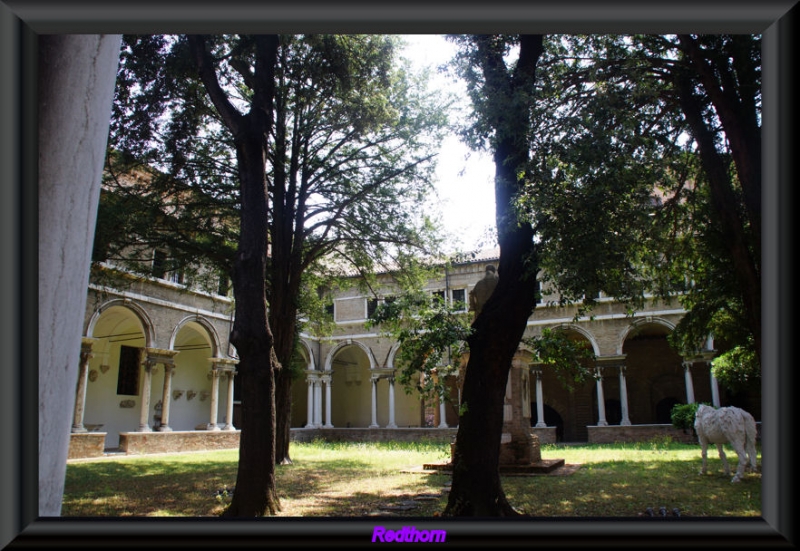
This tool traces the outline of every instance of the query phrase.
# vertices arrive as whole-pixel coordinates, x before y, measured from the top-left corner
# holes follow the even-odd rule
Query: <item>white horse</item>
[[[756,447],[756,424],[752,415],[742,409],[731,406],[717,409],[700,404],[697,408],[694,427],[702,448],[702,464],[701,475],[706,473],[707,449],[709,444],[715,444],[724,467],[726,475],[730,476],[730,469],[723,448],[724,442],[729,442],[738,455],[738,469],[731,482],[739,482],[744,474],[748,458],[753,472],[757,472]]]

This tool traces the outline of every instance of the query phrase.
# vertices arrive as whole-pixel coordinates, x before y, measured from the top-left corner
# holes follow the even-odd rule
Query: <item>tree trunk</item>
[[[281,368],[274,350],[274,342],[268,319],[266,279],[268,240],[268,194],[266,176],[267,138],[272,126],[273,106],[278,39],[276,35],[255,36],[256,52],[252,106],[247,115],[241,115],[230,102],[216,75],[214,63],[206,48],[206,37],[194,35],[187,38],[200,77],[214,105],[233,137],[236,146],[237,166],[241,198],[240,234],[233,272],[233,289],[235,301],[235,318],[230,340],[239,355],[238,371],[242,394],[242,408],[238,471],[233,500],[222,516],[231,517],[257,517],[276,513],[280,508],[275,482],[275,371]]]
[[[267,219],[267,194],[263,150],[256,136],[237,145],[242,201],[240,241],[234,268],[233,283],[236,313],[231,339],[239,355],[238,371],[242,390],[242,409],[238,472],[233,500],[222,516],[253,517],[276,513],[280,508],[275,486],[275,401],[275,370],[281,369],[273,348],[274,341],[267,318],[266,283]]]
[[[507,501],[500,480],[499,463],[504,397],[512,360],[535,306],[538,265],[532,229],[529,224],[518,224],[511,202],[521,183],[517,175],[528,161],[528,142],[526,136],[529,124],[526,101],[510,101],[518,92],[530,92],[534,83],[535,66],[542,51],[542,35],[523,35],[521,39],[520,56],[515,76],[509,79],[498,51],[483,53],[483,69],[487,88],[504,91],[503,104],[517,108],[495,123],[497,135],[494,154],[495,168],[496,212],[500,251],[497,286],[473,323],[473,333],[468,340],[469,354],[462,395],[462,405],[466,408],[460,418],[456,441],[451,491],[444,514],[448,516],[515,516],[519,515]]]
[[[746,318],[755,343],[755,348],[760,364],[761,350],[761,301],[760,260],[756,258],[757,252],[750,248],[751,239],[746,233],[746,224],[742,219],[727,167],[714,146],[714,136],[702,116],[702,105],[692,89],[692,82],[685,76],[678,76],[678,82],[681,106],[694,138],[698,145],[702,165],[708,180],[712,206],[717,214],[721,231],[728,237],[726,244],[739,286]]]

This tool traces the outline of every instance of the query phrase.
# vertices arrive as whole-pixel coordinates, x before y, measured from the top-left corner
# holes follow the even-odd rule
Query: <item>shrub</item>
[[[698,403],[693,403],[689,404],[675,404],[671,411],[671,420],[672,424],[675,428],[682,429],[685,433],[689,430],[694,431],[694,424],[696,412],[699,405]]]

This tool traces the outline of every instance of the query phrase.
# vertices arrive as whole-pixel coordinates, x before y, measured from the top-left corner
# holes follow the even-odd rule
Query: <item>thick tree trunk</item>
[[[542,51],[542,36],[525,34],[521,38],[520,56],[515,76],[509,79],[498,51],[483,51],[483,69],[487,87],[506,95],[498,100],[516,108],[495,122],[497,135],[494,154],[495,167],[496,214],[500,249],[497,286],[473,323],[473,333],[468,340],[469,354],[462,395],[462,405],[465,409],[460,418],[456,440],[451,491],[444,514],[448,516],[516,516],[520,514],[507,502],[500,479],[499,461],[503,419],[504,396],[512,360],[535,306],[538,265],[532,229],[529,224],[518,224],[512,206],[512,199],[519,189],[518,171],[523,169],[528,159],[528,142],[526,138],[529,122],[526,101],[512,101],[514,94],[531,91],[534,83],[535,66]]]
[[[275,482],[275,372],[281,368],[274,350],[274,342],[267,316],[267,304],[268,196],[266,176],[267,138],[272,127],[273,106],[278,39],[276,35],[260,35],[254,38],[256,46],[253,96],[251,109],[247,115],[241,115],[230,102],[216,75],[214,63],[206,48],[206,36],[189,36],[189,45],[201,79],[222,120],[233,136],[236,150],[241,200],[240,236],[233,272],[233,287],[235,302],[235,318],[230,340],[239,355],[238,371],[242,394],[242,408],[238,471],[233,500],[222,516],[231,517],[257,517],[276,513],[280,508]]]
[[[223,516],[254,517],[275,514],[280,508],[275,485],[275,401],[275,370],[280,368],[273,346],[274,341],[267,318],[266,285],[267,218],[267,193],[264,166],[264,152],[258,136],[250,136],[237,144],[242,200],[241,229],[239,245],[234,268],[233,284],[236,309],[231,341],[239,355],[238,371],[242,390],[242,409],[238,472],[233,499]]]

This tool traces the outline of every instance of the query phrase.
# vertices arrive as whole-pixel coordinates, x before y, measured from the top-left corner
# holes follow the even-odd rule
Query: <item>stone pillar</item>
[[[542,385],[542,372],[541,368],[535,368],[536,386],[535,393],[536,391],[537,413],[537,419],[536,428],[546,428],[547,426],[544,420],[543,388]]]
[[[372,375],[371,380],[372,387],[371,392],[371,423],[369,428],[378,428],[377,419],[377,384],[378,378]]]
[[[235,370],[226,370],[227,384],[227,396],[226,413],[225,424],[222,430],[235,430],[233,423],[234,381]]]
[[[323,384],[325,385],[325,421],[324,428],[334,428],[332,424],[331,417],[331,408],[332,406],[331,401],[332,387],[331,389],[332,381],[332,374],[327,374],[322,377]]]
[[[389,391],[389,420],[386,428],[397,428],[397,425],[395,423],[395,405],[394,382],[394,377],[388,377]]]
[[[441,429],[449,428],[446,419],[446,402],[444,398],[440,396],[438,399],[439,401],[439,413],[440,421],[437,427]]]
[[[164,364],[164,378],[162,396],[162,415],[161,424],[158,428],[158,432],[171,432],[172,428],[168,426],[171,402],[171,383],[173,372],[175,366],[171,364]]]
[[[307,377],[308,388],[307,403],[307,422],[304,428],[314,428],[314,378],[316,375],[309,373]]]
[[[321,380],[318,378],[314,380],[314,428],[321,428],[323,424],[322,419],[322,405]]]
[[[79,378],[78,376],[73,416],[73,423],[71,432],[76,433],[83,433],[88,431],[83,425],[86,393],[86,388],[88,377],[88,368],[89,360],[93,357],[92,350],[95,339],[83,337],[81,344],[81,348],[79,368]]]
[[[619,365],[620,392],[621,412],[621,417],[620,426],[630,426],[631,422],[629,418],[629,412],[627,395],[626,374],[626,365]]]
[[[140,415],[140,420],[138,432],[153,432],[149,424],[149,413],[151,386],[152,370],[156,365],[156,361],[148,357],[144,360],[143,370],[144,378],[142,387],[142,391]]]
[[[116,73],[119,60],[121,35],[85,34],[40,34],[37,43],[38,58],[36,90],[38,97],[28,98],[37,109],[38,128],[30,128],[34,140],[38,140],[37,189],[29,196],[16,182],[21,181],[22,151],[29,152],[19,140],[26,118],[7,110],[3,100],[2,131],[15,163],[3,168],[3,186],[12,200],[3,202],[1,217],[3,249],[17,259],[16,248],[22,241],[18,232],[31,230],[28,215],[38,216],[38,293],[33,307],[38,308],[38,457],[31,467],[38,470],[38,516],[60,516],[61,511],[75,395],[68,391],[75,388],[79,367],[74,360],[79,357],[81,332],[84,321],[91,254]],[[15,67],[6,89],[17,95],[22,92],[22,72],[17,70],[18,53],[25,52],[19,22],[5,6],[1,11],[4,67]],[[18,296],[6,295],[13,300],[4,305],[3,320],[13,320],[11,326],[3,325],[5,335],[20,336],[16,314]],[[21,269],[12,260],[2,267],[4,281],[18,282]],[[15,387],[18,382],[17,368],[4,375],[4,384]],[[21,196],[33,201],[33,213]],[[9,512],[11,519],[20,518],[21,513]],[[19,460],[17,455],[11,455],[9,465]]]
[[[210,398],[210,420],[206,430],[215,431],[221,430],[217,423],[218,417],[219,385],[219,380],[221,373],[219,369],[214,366],[211,371],[212,381],[212,386]]]
[[[684,361],[683,364],[685,375],[685,381],[687,401],[688,404],[695,403],[695,399],[691,371],[692,361]]]
[[[710,371],[711,386],[712,400],[712,406],[719,408],[721,405],[720,400],[718,380],[717,380],[712,371]]]
[[[598,421],[597,426],[608,426],[605,413],[604,395],[602,381],[602,369],[597,366],[596,373],[596,382],[598,405]]]

